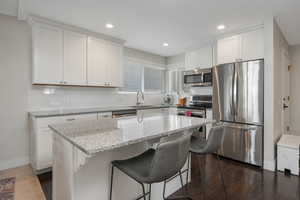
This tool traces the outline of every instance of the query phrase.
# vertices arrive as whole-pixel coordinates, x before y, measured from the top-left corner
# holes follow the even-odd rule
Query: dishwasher
[[[117,111],[112,112],[112,118],[122,118],[126,117],[135,116],[137,115],[137,110],[135,109],[131,109],[133,110],[129,110]]]

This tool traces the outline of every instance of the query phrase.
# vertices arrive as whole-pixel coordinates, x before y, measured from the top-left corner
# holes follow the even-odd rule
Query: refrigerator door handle
[[[238,93],[237,95],[238,89],[238,72],[236,64],[237,65],[236,63],[234,66],[234,70],[233,85],[232,90],[233,90],[232,94],[233,104],[232,102],[233,106],[233,110],[232,108],[234,119],[235,120],[236,120],[237,112],[237,99]]]

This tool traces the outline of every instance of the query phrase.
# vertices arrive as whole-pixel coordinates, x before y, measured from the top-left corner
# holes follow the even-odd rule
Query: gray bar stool
[[[211,128],[211,129],[207,140],[205,140],[194,137],[191,138],[191,144],[190,151],[192,154],[205,155],[217,153],[224,139],[224,125],[217,125]],[[225,195],[225,199],[227,199],[227,196],[225,184],[223,174],[223,172],[220,166],[220,158],[218,154],[216,154],[218,161],[218,168],[219,170],[221,175],[221,179]],[[200,177],[201,175],[201,168],[200,170]]]
[[[181,179],[181,183],[183,187],[183,184],[181,170],[185,163],[189,154],[190,145],[191,137],[191,133],[184,132],[178,135],[162,138],[158,144],[156,145],[155,149],[150,149],[143,153],[135,157],[124,160],[117,160],[112,162],[111,176],[110,195],[110,200],[112,199],[112,189],[113,183],[114,167],[118,168],[121,171],[126,174],[137,182],[142,186],[143,195],[137,198],[146,200],[147,194],[150,200],[151,198],[151,184],[160,182],[164,181],[163,199],[166,199],[165,195],[165,191],[167,180],[179,174]],[[177,197],[171,199],[192,199],[185,196]],[[144,184],[149,184],[149,192],[146,193]]]

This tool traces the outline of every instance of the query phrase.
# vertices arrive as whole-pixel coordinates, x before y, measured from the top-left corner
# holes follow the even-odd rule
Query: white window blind
[[[159,66],[151,65],[140,62],[138,60],[126,59],[125,59],[123,71],[124,86],[125,87],[121,88],[121,91],[126,92],[135,92],[139,91],[148,92],[163,92],[164,90],[165,74],[165,70]]]
[[[163,90],[164,72],[163,70],[147,67],[145,67],[144,70],[144,89],[145,91],[162,92]]]
[[[131,92],[135,92],[138,91],[142,89],[142,84],[143,69],[141,65],[139,63],[135,63],[130,61],[126,61],[124,65],[123,71],[124,83],[124,87],[120,89],[123,91]]]

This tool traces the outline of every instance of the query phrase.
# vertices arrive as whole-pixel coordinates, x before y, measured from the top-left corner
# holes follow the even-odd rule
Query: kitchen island
[[[185,131],[191,131],[208,123],[212,123],[211,120],[174,115],[162,114],[149,114],[151,115],[137,116],[119,119],[110,119],[83,121],[50,125],[50,128],[54,131],[53,156],[54,154],[53,167],[53,200],[106,200],[109,196],[109,184],[111,167],[110,161],[124,159],[140,154],[157,142],[162,137]],[[113,189],[113,200],[126,200],[134,199],[141,194],[141,190],[140,185],[124,174],[116,170]],[[152,191],[151,196],[153,200],[162,200],[162,195],[163,183],[152,184]],[[175,178],[167,184],[167,194],[171,194],[181,187],[179,178]],[[187,169],[187,162],[183,168]]]

